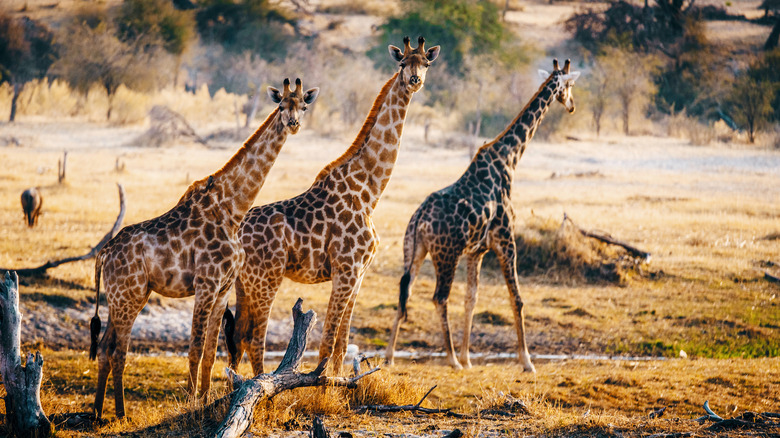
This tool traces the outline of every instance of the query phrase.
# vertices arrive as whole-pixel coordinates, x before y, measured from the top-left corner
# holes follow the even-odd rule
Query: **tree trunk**
[[[14,271],[7,271],[0,286],[0,368],[6,392],[5,402],[7,422],[10,436],[23,437],[50,437],[53,432],[53,427],[43,411],[40,402],[40,387],[42,379],[42,371],[43,359],[40,352],[28,355],[25,367],[21,365],[20,348],[21,316],[19,309],[18,276]]]
[[[65,179],[66,175],[66,170],[67,156],[68,152],[64,150],[63,154],[63,158],[60,160],[58,160],[58,184],[62,184]]]
[[[258,110],[260,101],[260,92],[259,87],[252,99],[251,105],[247,113],[244,127],[247,128],[249,127],[251,122],[254,118]]]
[[[9,122],[14,122],[16,113],[17,111],[17,107],[18,99],[24,87],[24,83],[18,83],[14,82],[13,87],[13,95],[11,105],[11,110],[9,120]]]
[[[764,50],[769,51],[774,49],[778,47],[778,43],[780,39],[780,15],[778,15],[774,26],[764,46]]]

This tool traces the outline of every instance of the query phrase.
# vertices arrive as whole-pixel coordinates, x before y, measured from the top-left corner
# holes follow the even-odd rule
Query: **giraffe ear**
[[[564,81],[569,82],[575,82],[579,77],[581,73],[579,71],[575,71],[570,73],[563,76]]]
[[[544,80],[545,80],[551,75],[547,71],[540,69],[538,71],[539,76]]]
[[[431,48],[426,52],[426,58],[427,58],[429,62],[433,62],[438,56],[440,51],[440,46],[436,46]]]
[[[310,104],[314,102],[316,99],[319,93],[320,89],[318,88],[313,88],[307,91],[306,91],[303,97],[303,99],[306,104]]]
[[[269,86],[267,90],[268,95],[274,103],[280,103],[282,100],[282,95],[278,89]]]
[[[403,59],[404,55],[402,51],[397,47],[389,44],[388,49],[391,56],[395,61],[399,62]]]

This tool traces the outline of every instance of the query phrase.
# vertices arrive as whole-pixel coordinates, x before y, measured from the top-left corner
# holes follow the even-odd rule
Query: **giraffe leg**
[[[108,377],[111,371],[111,365],[109,361],[109,356],[113,355],[116,345],[116,334],[111,320],[109,317],[106,330],[99,344],[98,363],[98,379],[97,388],[93,410],[98,419],[102,418],[102,414],[106,391]]]
[[[333,375],[336,376],[340,373],[342,364],[335,361],[333,356],[337,333],[353,290],[358,283],[359,279],[353,269],[334,269],[332,276],[332,291],[324,323],[319,355],[319,360],[321,361],[326,358],[331,358],[330,363],[333,371]]]
[[[440,318],[442,326],[443,342],[443,346],[449,363],[453,368],[462,369],[462,367],[455,355],[450,328],[448,320],[448,312],[447,303],[454,279],[454,273],[457,259],[454,264],[451,260],[434,260],[434,265],[436,269],[437,281],[433,300]]]
[[[203,355],[205,339],[205,335],[208,329],[209,321],[215,307],[217,301],[216,296],[220,287],[212,279],[204,278],[204,276],[199,276],[194,280],[195,290],[195,299],[188,357],[189,363],[188,394],[194,398],[197,394],[197,387],[199,375],[199,370]],[[220,310],[224,310],[224,305]]]
[[[220,291],[220,296],[214,306],[207,327],[203,357],[201,364],[201,396],[204,400],[208,400],[211,381],[211,376],[216,357],[217,347],[223,312],[226,307],[229,296],[229,286]]]
[[[467,259],[467,291],[465,299],[465,311],[464,320],[463,339],[461,347],[460,362],[465,368],[472,368],[469,356],[470,344],[470,337],[472,326],[473,314],[478,298],[478,287],[481,264],[485,253],[470,255]]]
[[[351,324],[352,313],[360,290],[364,275],[360,275],[357,281],[354,289],[351,294],[346,307],[343,313],[338,329],[333,354],[333,362],[336,375],[341,372],[341,366],[336,370],[335,363],[343,365],[344,357],[345,357],[349,338],[349,332]]]
[[[405,251],[405,259],[406,253],[414,252],[414,259],[409,263],[405,263],[408,267],[404,275],[408,275],[408,279],[404,280],[406,284],[400,286],[403,288],[404,286],[408,288],[407,304],[411,294],[411,288],[428,252],[422,248],[417,248],[416,250],[410,251]],[[390,337],[385,355],[385,360],[388,365],[393,365],[394,361],[394,352],[401,323],[404,318],[404,312],[399,302],[396,316],[391,331]]]
[[[515,326],[518,339],[518,358],[523,365],[525,372],[536,372],[535,368],[530,359],[530,355],[527,348],[524,323],[523,304],[519,291],[519,283],[517,274],[516,259],[516,245],[514,239],[509,239],[502,243],[501,247],[495,250],[499,262],[509,291],[511,305],[515,319]]]
[[[111,305],[111,301],[109,301],[110,318],[113,322],[115,344],[112,352],[108,356],[109,361],[113,378],[115,404],[116,414],[117,418],[123,418],[125,413],[123,377],[126,361],[127,352],[129,347],[132,327],[135,320],[148,299],[151,291],[146,291],[144,295],[136,294],[134,300],[130,299],[122,300],[123,312],[112,311]],[[133,292],[128,292],[125,296],[132,296]],[[111,347],[110,344],[108,347],[110,352]]]
[[[264,373],[264,355],[266,347],[266,339],[268,324],[273,303],[284,278],[284,272],[280,270],[275,270],[264,273],[264,277],[253,282],[253,287],[245,282],[244,287],[249,300],[245,315],[249,320],[245,329],[249,332],[243,337],[248,341],[247,352],[255,375]]]

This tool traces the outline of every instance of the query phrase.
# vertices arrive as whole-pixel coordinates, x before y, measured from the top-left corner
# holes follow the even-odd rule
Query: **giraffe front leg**
[[[342,315],[336,338],[333,355],[333,364],[343,364],[348,344],[351,321],[353,311],[360,289],[364,276],[365,275],[360,275],[351,294],[346,307]],[[341,372],[341,367],[339,367],[338,372]]]
[[[465,299],[465,311],[464,320],[463,339],[461,347],[460,362],[464,368],[469,368],[473,367],[470,361],[470,336],[472,328],[473,314],[478,298],[478,287],[481,265],[485,252],[478,254],[470,255],[467,260],[467,291]]]
[[[531,361],[527,346],[525,334],[523,304],[519,291],[519,284],[516,265],[516,250],[514,240],[510,239],[502,247],[495,251],[508,287],[510,304],[513,311],[515,322],[515,326],[518,339],[518,359],[523,365],[525,372],[536,372],[535,368]]]
[[[210,388],[212,372],[216,357],[217,346],[223,313],[226,307],[229,296],[229,288],[225,288],[221,291],[221,295],[218,299],[213,308],[206,332],[205,344],[200,374],[201,378],[201,396],[204,400],[208,400]]]
[[[195,278],[195,299],[188,356],[189,373],[187,391],[190,397],[194,399],[197,395],[197,390],[199,374],[199,370],[203,354],[205,339],[205,335],[208,328],[210,318],[215,307],[217,291],[219,290],[218,285],[211,280],[201,277]]]
[[[341,371],[342,365],[340,361],[343,357],[337,358],[333,357],[334,353],[334,349],[339,328],[353,291],[358,283],[359,279],[355,273],[350,270],[340,270],[332,275],[332,292],[323,326],[323,331],[320,348],[319,357],[320,362],[326,358],[330,358],[330,364],[334,376],[338,376]],[[339,359],[338,363],[335,359]]]

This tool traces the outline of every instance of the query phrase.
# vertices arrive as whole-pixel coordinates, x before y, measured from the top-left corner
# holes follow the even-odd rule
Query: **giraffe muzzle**
[[[410,84],[412,85],[416,85],[420,83],[420,77],[417,75],[412,75],[409,80]]]

